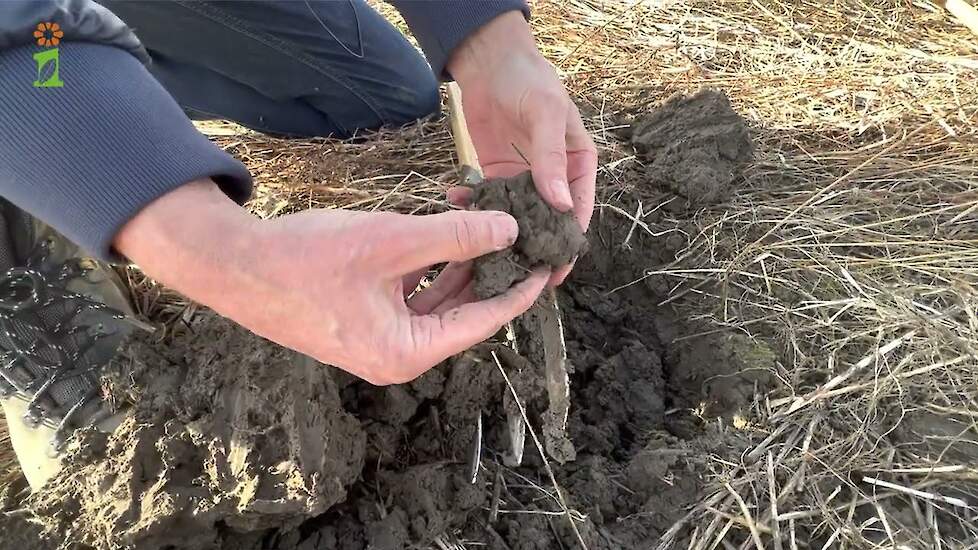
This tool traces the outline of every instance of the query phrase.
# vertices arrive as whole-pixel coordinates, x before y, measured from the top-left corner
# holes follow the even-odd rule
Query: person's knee
[[[419,90],[419,110],[420,116],[426,116],[438,113],[440,109],[441,100],[440,91],[440,84],[432,75],[423,88]]]
[[[429,70],[413,76],[411,80],[397,87],[399,92],[397,102],[396,113],[392,113],[392,123],[401,124],[409,123],[439,112],[440,106],[440,98],[439,83]]]
[[[351,136],[362,130],[372,130],[382,127],[396,127],[406,125],[439,112],[440,106],[439,84],[429,69],[425,72],[414,71],[410,74],[387,75],[384,79],[370,79],[369,85],[360,87],[357,94],[350,93],[346,100],[338,101],[334,95],[310,96],[305,99],[337,128],[332,135],[339,137]]]

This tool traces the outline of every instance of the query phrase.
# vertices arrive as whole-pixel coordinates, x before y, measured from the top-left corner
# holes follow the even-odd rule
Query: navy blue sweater
[[[143,65],[149,60],[136,35],[119,18],[91,0],[0,0],[0,195],[49,224],[96,257],[114,259],[111,243],[119,229],[150,201],[189,181],[212,177],[235,200],[242,204],[251,194],[252,181],[246,168],[199,133],[176,103]],[[440,75],[452,50],[474,30],[506,10],[528,10],[523,0],[392,0],[415,34],[435,73]],[[37,45],[33,34],[38,22],[56,22],[65,34],[66,47],[58,48],[62,67],[70,67],[70,86],[37,88],[39,62],[35,56],[47,50]],[[48,84],[56,82],[46,72],[41,78]]]

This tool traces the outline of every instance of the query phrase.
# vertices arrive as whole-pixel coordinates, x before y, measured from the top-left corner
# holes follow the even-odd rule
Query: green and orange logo
[[[34,87],[43,88],[59,88],[64,86],[64,82],[60,78],[59,72],[60,66],[60,52],[58,46],[64,37],[64,32],[58,23],[50,22],[43,22],[38,24],[33,33],[38,46],[46,48],[33,56],[37,66],[37,78],[33,83]]]

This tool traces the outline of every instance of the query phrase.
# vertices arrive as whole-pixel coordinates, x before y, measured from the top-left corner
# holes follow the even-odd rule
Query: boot
[[[116,274],[106,265],[82,255],[80,249],[54,230],[5,200],[0,199],[0,398],[14,452],[32,490],[37,491],[61,469],[61,450],[77,428],[92,426],[109,433],[119,425],[123,413],[110,410],[102,397],[99,372],[114,357],[121,342],[137,325],[126,288]]]

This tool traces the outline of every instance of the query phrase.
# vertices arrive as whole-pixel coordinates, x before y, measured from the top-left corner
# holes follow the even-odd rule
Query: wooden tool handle
[[[949,12],[964,25],[968,27],[977,37],[978,35],[978,10],[974,7],[963,0],[947,0],[942,3],[945,9]]]
[[[462,105],[461,91],[457,83],[449,82],[447,88],[448,106],[452,136],[463,174],[466,172],[466,168],[474,172],[478,179],[482,178],[482,173],[477,154],[467,127]]]

